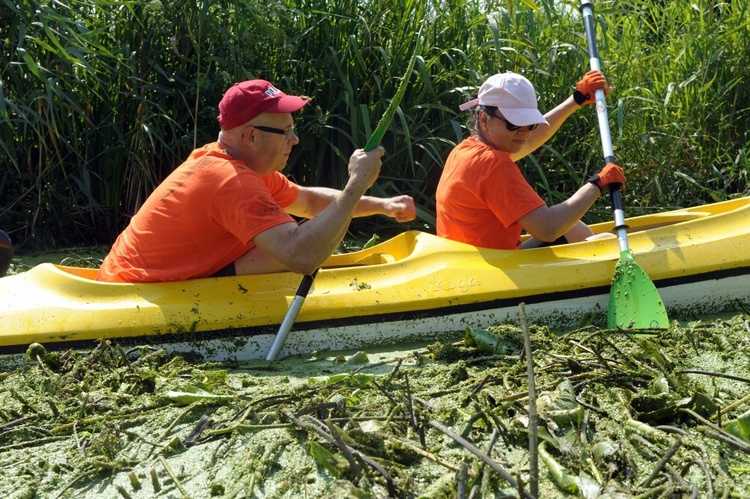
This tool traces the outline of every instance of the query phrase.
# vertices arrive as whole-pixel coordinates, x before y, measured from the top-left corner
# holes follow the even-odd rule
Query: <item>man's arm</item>
[[[353,217],[362,217],[376,215],[384,215],[395,219],[399,222],[406,222],[416,219],[416,210],[414,201],[408,194],[387,198],[381,198],[370,196],[362,196],[354,210]],[[296,216],[307,218],[313,218],[322,212],[340,195],[341,191],[335,189],[319,187],[300,187],[299,194],[294,203],[286,208],[287,212]]]
[[[234,263],[237,274],[251,274],[286,269],[304,274],[310,274],[316,269],[332,254],[342,241],[356,208],[365,192],[376,181],[381,165],[381,158],[384,153],[383,147],[379,147],[368,153],[358,149],[351,157],[349,164],[349,178],[346,185],[319,214],[304,224],[288,223],[282,224],[263,231],[252,239],[256,247]]]

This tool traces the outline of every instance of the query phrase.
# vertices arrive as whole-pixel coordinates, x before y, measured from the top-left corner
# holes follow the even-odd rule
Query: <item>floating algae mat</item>
[[[740,314],[730,319],[679,325],[637,336],[590,327],[559,335],[535,325],[529,330],[535,368],[535,418],[529,418],[530,399],[522,330],[508,326],[472,331],[450,343],[404,346],[386,351],[325,352],[273,362],[208,364],[145,347],[128,350],[106,342],[90,352],[47,353],[41,344],[29,349],[30,364],[0,374],[0,497],[105,497],[118,498],[187,497],[529,497],[537,485],[539,497],[749,497],[750,477],[750,316]],[[529,453],[529,434],[538,434],[539,445]]]

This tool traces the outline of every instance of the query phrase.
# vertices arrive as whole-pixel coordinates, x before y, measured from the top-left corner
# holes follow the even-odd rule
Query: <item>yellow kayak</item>
[[[560,327],[606,323],[609,291],[619,252],[616,238],[527,250],[488,250],[448,240],[427,233],[411,230],[363,251],[332,256],[320,271],[285,344],[282,355],[436,339],[464,331],[467,326],[483,327],[505,321],[517,322],[519,304],[523,302],[529,321]],[[196,351],[208,360],[265,358],[302,277],[292,273],[198,279],[180,282],[133,284],[95,282],[96,270],[43,264],[24,273],[0,278],[0,353],[22,353],[31,342],[40,342],[48,349],[90,346],[103,337],[119,342],[165,346],[171,351]],[[655,283],[669,312],[690,310],[699,315],[737,309],[737,302],[750,300],[750,197],[628,219],[630,249],[635,259]],[[595,232],[614,231],[612,222],[592,226]]]

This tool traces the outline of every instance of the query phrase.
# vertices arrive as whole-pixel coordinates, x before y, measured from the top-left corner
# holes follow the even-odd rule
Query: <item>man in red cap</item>
[[[227,91],[219,104],[220,139],[196,150],[156,188],[117,239],[98,272],[97,280],[116,282],[174,281],[214,276],[239,275],[286,271],[310,274],[322,264],[339,246],[353,217],[383,214],[402,222],[413,220],[416,215],[413,199],[408,196],[377,198],[363,195],[378,177],[384,150],[379,147],[367,153],[358,149],[350,156],[348,181],[343,190],[298,186],[280,173],[286,165],[291,150],[299,141],[294,128],[292,114],[308,103],[307,99],[285,94],[265,80],[252,80],[236,84]],[[291,215],[311,219],[299,225]]]

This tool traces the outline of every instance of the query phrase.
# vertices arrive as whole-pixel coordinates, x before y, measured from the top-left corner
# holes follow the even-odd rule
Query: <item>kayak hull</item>
[[[362,251],[332,256],[320,271],[282,351],[284,355],[454,337],[468,326],[483,327],[503,322],[517,322],[521,302],[530,321],[558,328],[606,324],[610,286],[620,254],[616,238],[520,251],[488,250],[444,239],[423,232],[409,231]],[[34,341],[50,349],[86,346],[104,338],[123,343],[165,345],[169,350],[199,352],[205,360],[241,360],[265,358],[297,288],[301,276],[291,273],[212,278],[163,283],[103,283],[94,281],[96,270],[42,264],[24,273],[0,278],[0,353],[19,353]],[[653,280],[668,310],[704,314],[726,311],[750,299],[750,197],[693,208],[627,219],[631,252],[637,262]],[[596,233],[613,231],[612,222],[592,226]]]

